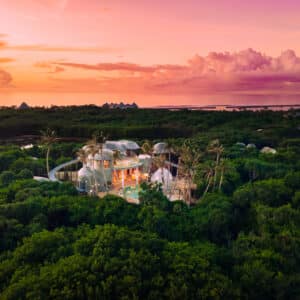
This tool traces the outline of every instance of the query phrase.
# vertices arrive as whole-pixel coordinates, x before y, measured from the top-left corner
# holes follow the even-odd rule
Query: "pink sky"
[[[71,104],[66,94],[73,95],[74,104],[89,103],[81,96],[97,95],[114,99],[135,100],[141,105],[148,106],[162,104],[160,99],[164,99],[163,104],[209,104],[208,99],[229,99],[251,95],[249,102],[258,97],[274,97],[274,102],[285,97],[293,97],[294,103],[300,94],[300,0],[266,0],[262,1],[226,0],[188,0],[182,1],[132,0],[0,0],[0,105],[16,104],[17,98],[25,95],[29,103],[36,105],[50,104],[44,100],[56,94],[55,104]]]

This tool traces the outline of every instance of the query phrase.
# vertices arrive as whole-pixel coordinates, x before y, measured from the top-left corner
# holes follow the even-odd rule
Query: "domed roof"
[[[86,145],[82,147],[83,152],[84,151],[87,151],[89,149],[89,145]]]
[[[145,159],[151,159],[151,156],[147,154],[142,154],[138,155],[138,158],[142,160]]]
[[[246,147],[249,148],[254,148],[252,149],[256,148],[256,145],[253,143],[249,143],[249,145],[248,143]]]
[[[246,147],[246,144],[242,142],[238,142],[237,141],[236,146],[242,147]]]
[[[136,142],[128,140],[120,140],[119,142],[125,146],[127,150],[139,150],[140,148],[140,147]]]
[[[94,157],[94,160],[109,160],[107,161],[113,160],[113,151],[109,149],[103,149],[102,152],[96,153]]]
[[[163,183],[163,182],[168,185],[169,184],[171,183],[173,179],[172,175],[168,169],[164,168],[159,168],[156,172],[155,171],[151,177],[151,182],[156,182]]]
[[[277,153],[276,149],[274,149],[270,147],[266,146],[267,147],[263,147],[260,152],[262,153],[271,154],[275,154]]]
[[[126,152],[126,148],[125,145],[118,141],[106,141],[104,145],[104,149],[107,149],[115,151],[120,151],[122,153]]]
[[[85,166],[83,166],[78,172],[78,179],[87,178],[91,177],[92,175],[93,177],[93,174],[89,167]]]
[[[156,154],[163,154],[168,153],[167,144],[168,143],[161,142],[156,144],[153,147],[153,153]]]

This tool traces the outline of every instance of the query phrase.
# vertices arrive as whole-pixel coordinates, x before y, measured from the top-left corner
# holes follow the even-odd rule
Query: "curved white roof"
[[[104,149],[108,149],[114,151],[120,151],[122,153],[126,152],[126,148],[125,145],[118,141],[106,141],[104,145]]]
[[[94,159],[95,160],[113,160],[113,151],[108,149],[103,149],[101,154],[100,152],[95,154]]]
[[[163,154],[168,153],[168,148],[167,143],[163,142],[162,142],[155,144],[153,147],[153,153],[156,154]]]
[[[89,149],[89,145],[86,145],[82,147],[83,152],[84,151],[87,151]]]
[[[271,154],[275,154],[277,153],[276,149],[266,146],[267,147],[263,147],[260,152],[263,153]]]
[[[249,145],[248,143],[246,147],[249,148],[256,148],[256,145],[253,143],[249,143]]]
[[[155,171],[151,177],[151,182],[156,182],[163,183],[167,185],[169,185],[172,181],[173,179],[172,175],[168,169],[164,168],[159,168],[156,172]]]
[[[236,145],[242,147],[246,147],[246,144],[242,142],[237,142]]]
[[[128,140],[120,140],[119,142],[125,146],[127,150],[139,150],[140,148],[140,147],[136,142]]]
[[[78,179],[87,178],[89,178],[93,176],[93,174],[89,167],[85,166],[83,166],[78,172]]]
[[[27,144],[29,145],[25,145],[20,147],[22,149],[20,150],[30,149],[34,147],[34,145],[32,144]]]
[[[145,159],[151,159],[151,156],[147,154],[142,154],[138,155],[138,158],[142,160]]]
[[[33,179],[40,182],[46,182],[50,181],[50,179],[45,177],[38,176],[34,176]]]

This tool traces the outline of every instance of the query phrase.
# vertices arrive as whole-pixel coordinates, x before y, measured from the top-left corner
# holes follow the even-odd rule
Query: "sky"
[[[238,0],[187,0],[183,1],[169,0],[9,0],[0,0],[0,105],[14,105],[24,101],[32,105],[43,105],[100,104],[106,101],[136,102],[141,106],[168,105],[246,104],[275,103],[300,103],[300,0],[254,0],[250,1]]]

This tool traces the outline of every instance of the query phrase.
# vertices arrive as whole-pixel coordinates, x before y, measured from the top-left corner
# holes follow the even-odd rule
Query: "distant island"
[[[131,104],[126,104],[122,102],[118,103],[107,103],[107,102],[101,106],[103,107],[101,108],[112,109],[137,109],[139,108],[137,104],[134,102]]]
[[[251,111],[270,110],[279,110],[286,111],[292,109],[300,109],[300,104],[279,104],[257,105],[232,105],[228,104],[210,105],[166,105],[147,107],[139,107],[135,102],[129,103],[120,102],[120,103],[111,102],[107,102],[99,106],[95,104],[85,105],[78,105],[81,107],[96,107],[106,109],[118,109],[122,110],[131,109],[149,109],[168,110],[172,111],[187,110],[191,110],[195,111],[199,110],[208,111],[243,111],[247,110]],[[28,105],[26,102],[22,102],[19,106],[13,106],[13,108],[20,110],[26,110],[38,107]],[[52,105],[51,108],[60,109],[67,106],[60,106]],[[6,109],[6,107],[1,107],[0,109]],[[72,105],[68,107],[74,107]]]
[[[16,108],[22,110],[29,109],[30,109],[30,106],[25,102],[23,102],[20,104],[21,105]]]

